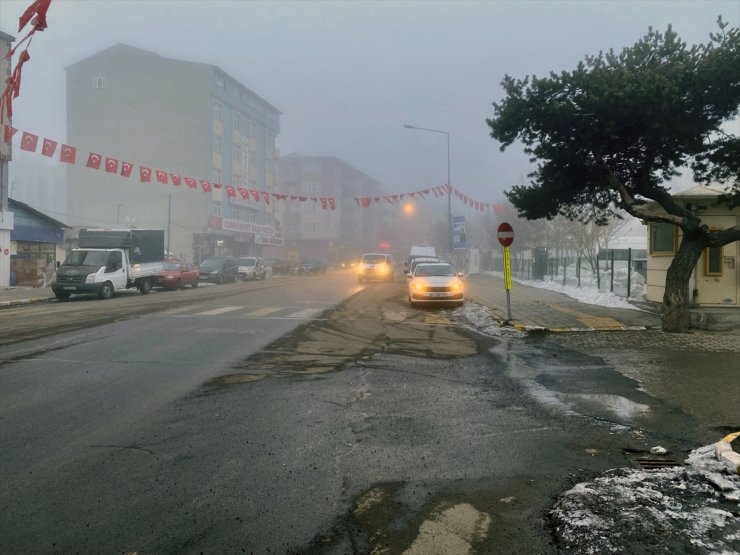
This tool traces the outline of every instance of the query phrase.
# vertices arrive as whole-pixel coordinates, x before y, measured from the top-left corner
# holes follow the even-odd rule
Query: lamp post
[[[449,252],[450,262],[452,261],[453,245],[453,232],[451,206],[451,189],[452,191],[450,172],[450,147],[449,132],[441,130],[420,127],[407,124],[403,126],[408,129],[418,130],[442,134],[446,135],[447,145],[447,186],[448,200],[447,204],[448,220],[448,232]]]

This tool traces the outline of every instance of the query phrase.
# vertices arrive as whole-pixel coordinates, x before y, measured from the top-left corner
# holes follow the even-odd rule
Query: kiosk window
[[[650,254],[665,254],[667,255],[676,253],[676,229],[673,224],[665,223],[652,223],[650,226]]]
[[[711,247],[706,249],[705,250],[705,256],[704,273],[708,276],[721,276],[723,273],[723,264],[722,247]]]

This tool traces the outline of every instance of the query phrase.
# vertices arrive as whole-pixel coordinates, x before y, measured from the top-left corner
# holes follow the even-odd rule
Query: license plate
[[[429,297],[439,298],[440,297],[447,297],[448,295],[448,293],[442,292],[430,292],[429,295]]]
[[[68,290],[72,291],[76,290],[76,287],[66,286],[62,288],[64,289],[62,290]]]

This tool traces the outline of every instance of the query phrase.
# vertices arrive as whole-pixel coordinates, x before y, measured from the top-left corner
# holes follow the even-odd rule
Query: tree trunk
[[[673,332],[684,333],[688,332],[690,323],[689,306],[691,300],[690,291],[690,278],[703,251],[704,247],[697,237],[691,238],[684,236],[666,275],[665,290],[663,300],[663,324],[662,329],[667,332]]]

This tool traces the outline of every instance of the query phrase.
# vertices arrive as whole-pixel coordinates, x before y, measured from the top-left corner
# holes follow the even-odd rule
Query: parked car
[[[451,264],[442,262],[417,263],[414,273],[407,273],[408,300],[412,307],[421,304],[453,304],[460,307],[464,302],[464,288],[462,280],[463,273],[458,273]]]
[[[417,256],[409,257],[409,260],[405,262],[406,269],[405,267],[404,273],[409,274],[413,274],[418,264],[423,263],[442,262],[439,257],[433,256],[423,256],[419,255]]]
[[[238,266],[238,270],[237,274],[239,279],[247,281],[248,280],[264,280],[266,276],[266,268],[264,259],[260,257],[243,257],[238,259],[237,258]]]
[[[236,259],[227,257],[210,257],[203,261],[199,267],[200,277],[200,281],[210,282],[220,284],[227,282],[236,282],[238,269],[238,264]]]
[[[155,285],[167,289],[180,290],[189,285],[196,289],[199,283],[199,270],[191,264],[176,260],[170,259],[163,262],[163,270],[156,276]]]
[[[384,281],[394,281],[395,277],[395,265],[392,255],[385,253],[368,253],[363,255],[358,267],[358,281],[361,283],[365,281],[375,280]]]
[[[327,268],[325,262],[318,260],[307,260],[302,262],[297,266],[296,271],[297,275],[314,275],[325,274]]]
[[[272,265],[272,275],[280,275],[294,273],[296,266],[293,262],[286,260],[275,260]]]

